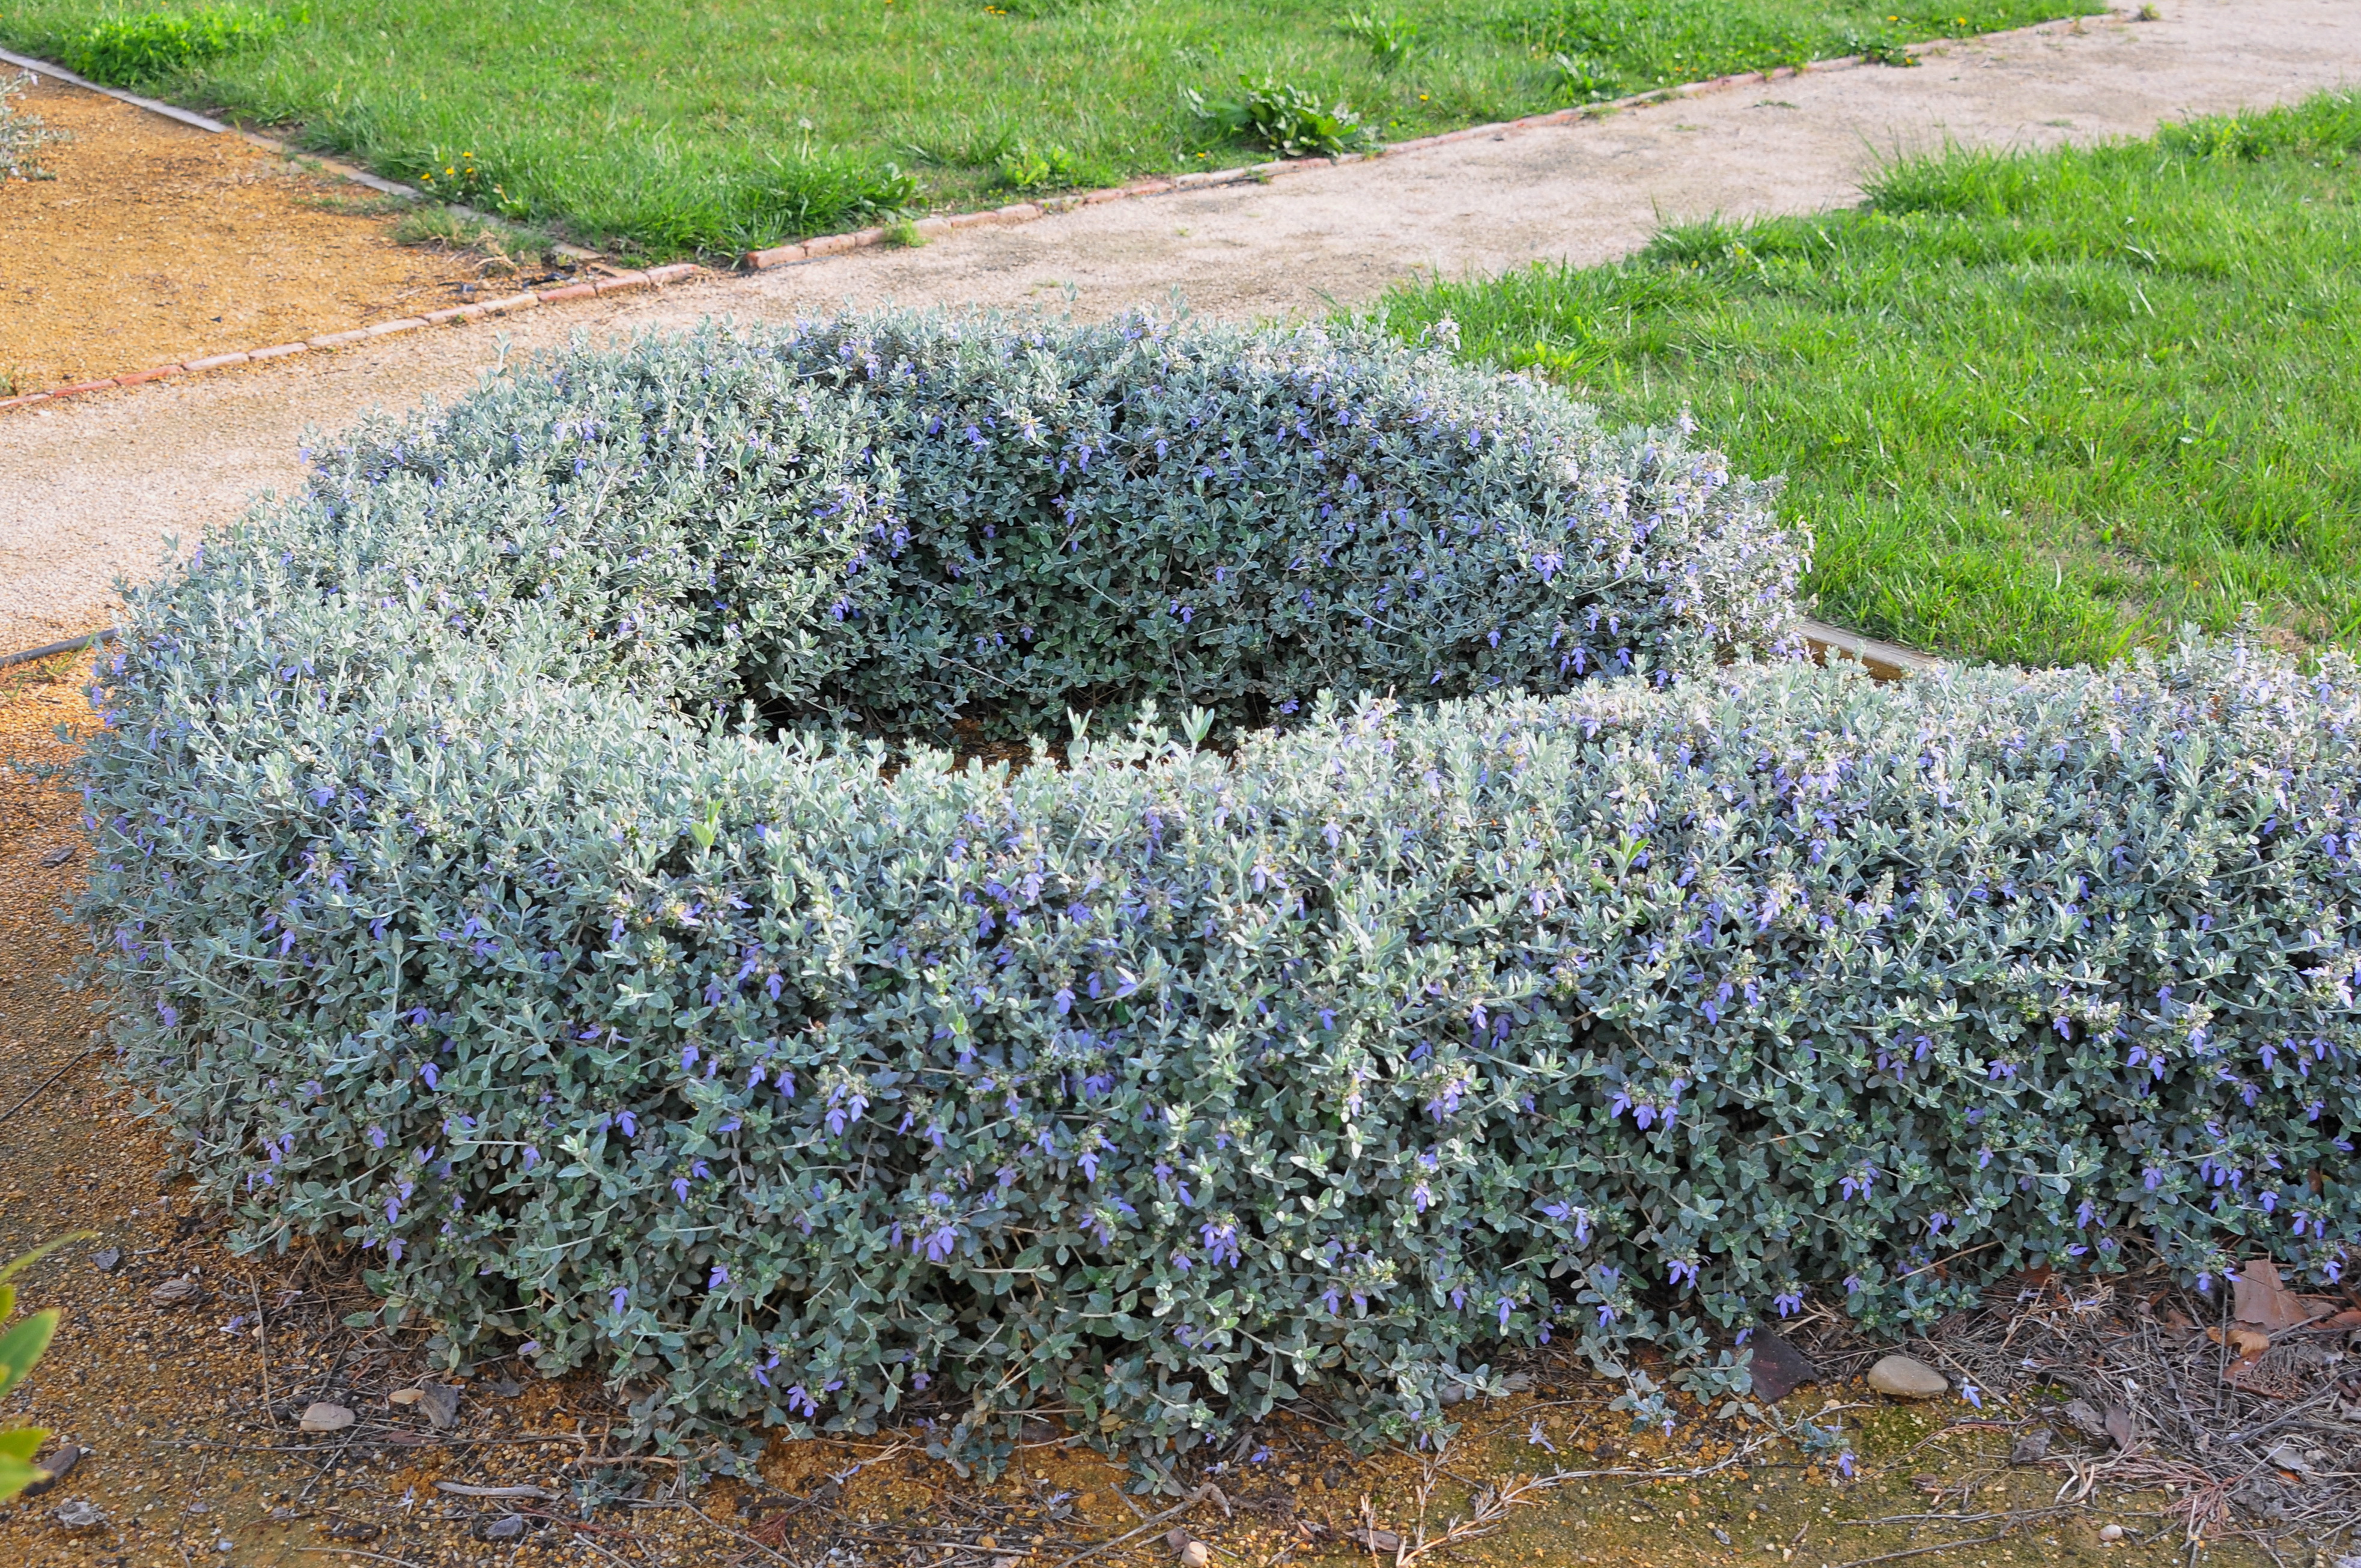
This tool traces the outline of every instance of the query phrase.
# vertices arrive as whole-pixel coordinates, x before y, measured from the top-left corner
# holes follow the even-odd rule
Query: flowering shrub
[[[1555,391],[1373,339],[1175,327],[1145,316],[1109,325],[1013,328],[990,321],[887,313],[813,323],[742,340],[718,332],[613,351],[580,349],[537,373],[496,383],[436,420],[379,434],[324,468],[306,505],[280,521],[302,560],[333,571],[357,516],[386,519],[351,570],[447,597],[460,623],[540,605],[566,624],[570,658],[591,661],[689,709],[758,701],[774,720],[865,724],[897,736],[940,732],[962,714],[1009,735],[1064,731],[1073,708],[1121,718],[1141,699],[1208,706],[1226,726],[1285,718],[1321,690],[1408,690],[1443,697],[1513,684],[1551,690],[1605,670],[1703,668],[1723,652],[1787,649],[1802,543],[1771,519],[1767,492],[1665,434],[1608,435]]]
[[[2105,1270],[2138,1247],[2211,1277],[2246,1251],[2334,1280],[2356,1238],[2354,792],[2361,763],[2361,672],[2192,644],[2160,667],[2044,674],[1951,670],[1893,689],[1788,661],[1421,705],[1328,699],[1225,756],[1200,748],[1213,714],[1121,732],[1017,773],[775,732],[706,704],[823,667],[840,694],[939,676],[862,670],[895,601],[834,618],[854,554],[924,596],[923,561],[994,563],[922,603],[965,613],[967,588],[1042,608],[1043,661],[1084,622],[1009,576],[1063,558],[1025,487],[1066,461],[1084,576],[1120,606],[1145,567],[1092,536],[1194,520],[1345,447],[1343,415],[1402,421],[1400,468],[1479,495],[1422,443],[1462,398],[1495,397],[1504,440],[1454,438],[1469,470],[1516,477],[1548,404],[1411,360],[1332,404],[1323,339],[1134,341],[1061,376],[1015,336],[1000,362],[1044,390],[987,406],[980,335],[904,323],[572,359],[331,456],[304,492],[214,541],[185,575],[135,592],[87,772],[100,857],[85,911],[117,998],[124,1058],[253,1246],[326,1233],[364,1249],[387,1321],[431,1320],[453,1358],[499,1340],[551,1370],[602,1365],[664,1440],[743,1420],[857,1431],[922,1407],[950,1450],[977,1453],[1029,1409],[1154,1459],[1307,1394],[1363,1439],[1417,1427],[1487,1374],[1488,1345],[1569,1336],[1658,1408],[1630,1348],[1656,1344],[1700,1393],[1744,1386],[1727,1332],[1827,1292],[1871,1324],[1924,1323],[1991,1274],[2035,1262]],[[1177,413],[1216,360],[1300,445],[1197,435]],[[1160,394],[1017,439],[1023,411],[1104,408],[1073,392],[1126,362],[1158,369]],[[1151,442],[1191,443],[1198,465],[1130,508],[1081,477],[1091,466],[1152,480]],[[1132,685],[1219,670],[1159,616]],[[1236,600],[1218,600],[1241,661],[1283,662]],[[1694,470],[1633,458],[1612,499]],[[1644,551],[1623,568],[1652,594],[1668,579]],[[1177,531],[1180,559],[1242,558]]]

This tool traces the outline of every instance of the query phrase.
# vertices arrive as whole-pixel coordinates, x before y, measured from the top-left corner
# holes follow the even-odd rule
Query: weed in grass
[[[1916,67],[1922,62],[1908,47],[1885,38],[1872,37],[1855,39],[1850,51],[1864,62],[1905,69]]]
[[[998,184],[1008,190],[1026,192],[1070,187],[1079,182],[1079,169],[1071,154],[1061,146],[1050,146],[1036,150],[1030,144],[1018,139],[994,159]]]
[[[928,242],[925,235],[921,233],[914,220],[904,218],[884,227],[883,243],[891,247],[905,248],[921,247]]]
[[[95,80],[119,85],[140,85],[157,82],[190,67],[255,48],[275,38],[285,24],[275,15],[233,6],[206,6],[185,13],[159,11],[106,17],[83,31],[69,51],[68,61],[74,70]]]
[[[391,237],[398,243],[479,257],[479,272],[507,276],[548,262],[555,242],[538,230],[458,213],[441,205],[424,205],[410,210],[391,229]]]
[[[2361,644],[2361,95],[2328,93],[2293,108],[2169,127],[2151,141],[2018,156],[1957,150],[1886,168],[1861,209],[1806,218],[1676,226],[1625,265],[1532,268],[1487,282],[1406,287],[1379,307],[1393,330],[1412,336],[1446,315],[1459,323],[1469,356],[1535,368],[1635,422],[1694,414],[1741,470],[1788,474],[1787,512],[1818,540],[1810,587],[1830,618],[1916,645],[1969,656],[2040,663],[2099,661],[2168,640],[2183,620],[2226,629],[2251,600],[2282,642]]]
[[[1598,102],[1614,95],[1615,82],[1610,72],[1593,59],[1560,51],[1552,55],[1551,63],[1560,93],[1576,103]]]
[[[1421,30],[1413,24],[1397,16],[1380,16],[1375,14],[1348,13],[1340,26],[1341,32],[1364,45],[1381,69],[1389,72],[1399,69],[1416,50]]]
[[[1240,77],[1238,98],[1208,102],[1192,89],[1187,95],[1191,110],[1202,122],[1226,138],[1244,141],[1285,157],[1335,156],[1372,149],[1378,144],[1375,132],[1342,100],[1324,104],[1318,94],[1293,82]]]
[[[65,138],[66,134],[48,126],[39,117],[21,111],[10,100],[35,82],[30,72],[19,72],[12,77],[0,77],[0,182],[8,179],[44,180],[55,177],[41,166],[37,156],[42,146]]]
[[[304,146],[409,179],[458,165],[434,150],[470,151],[512,202],[500,211],[648,253],[724,252],[879,222],[891,210],[974,206],[1000,187],[999,158],[1016,144],[1067,149],[1079,184],[1117,183],[1138,174],[1249,163],[1267,156],[1257,137],[1208,137],[1184,91],[1265,76],[1317,86],[1323,112],[1340,99],[1390,139],[1505,119],[1686,79],[1854,51],[1866,36],[1905,43],[1959,31],[1959,15],[1987,29],[2100,9],[2099,0],[1988,0],[1972,11],[1904,9],[1882,0],[1486,0],[1451,8],[1359,0],[1323,9],[1214,0],[1154,6],[1104,0],[1019,0],[995,5],[862,0],[741,0],[714,7],[591,6],[531,0],[490,7],[467,0],[304,0],[308,12],[268,39],[183,67],[151,88],[247,119],[301,126]],[[9,0],[0,6],[0,42],[56,55],[134,0]],[[1399,37],[1417,29],[1408,65],[1337,24],[1345,10],[1400,14]],[[1552,61],[1559,53],[1582,64],[1574,83]]]
[[[450,154],[436,147],[409,172],[417,184],[432,197],[440,202],[478,208],[512,219],[529,215],[530,206],[520,197],[514,196],[478,162],[473,150]]]

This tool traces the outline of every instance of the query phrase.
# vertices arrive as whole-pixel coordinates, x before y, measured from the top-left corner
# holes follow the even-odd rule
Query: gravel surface
[[[1250,184],[1094,207],[1012,228],[970,230],[918,249],[859,252],[780,270],[528,313],[505,325],[455,328],[0,417],[0,650],[31,646],[104,623],[115,576],[152,571],[167,539],[187,541],[237,513],[248,495],[295,478],[303,428],[337,429],[370,407],[398,408],[464,391],[501,350],[523,352],[578,331],[597,334],[723,315],[752,320],[884,300],[1101,313],[1177,293],[1202,313],[1240,317],[1313,313],[1366,301],[1413,270],[1479,274],[1543,257],[1593,263],[1630,252],[1664,219],[1815,210],[1857,199],[1860,181],[1883,158],[1943,142],[2031,147],[2148,133],[2163,118],[2282,102],[2361,77],[2361,10],[2347,0],[2160,0],[2161,19],[2096,18],[1940,47],[1917,70],[1861,68],[1779,78],[1579,124],[1466,141]]]
[[[234,136],[211,134],[95,93],[44,79],[16,103],[69,138],[42,148],[39,159],[54,179],[9,182],[0,190],[0,374],[20,393],[366,324],[456,303],[479,275],[471,259],[394,243],[390,235],[400,203],[291,162]]]

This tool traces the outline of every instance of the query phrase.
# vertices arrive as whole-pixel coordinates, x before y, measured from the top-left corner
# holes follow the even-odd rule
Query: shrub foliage
[[[2214,647],[2109,674],[1950,671],[1891,690],[1789,661],[1708,666],[1715,641],[1777,640],[1789,569],[1711,462],[1639,437],[1619,445],[1533,389],[1316,337],[995,329],[891,318],[574,356],[492,385],[448,414],[366,433],[172,578],[135,593],[88,775],[102,861],[85,909],[119,1000],[125,1057],[255,1246],[329,1233],[366,1249],[388,1321],[432,1320],[454,1358],[499,1338],[551,1370],[598,1363],[632,1391],[642,1430],[679,1435],[748,1418],[836,1431],[928,1412],[948,1447],[972,1453],[1032,1409],[1155,1459],[1301,1397],[1369,1438],[1433,1420],[1497,1343],[1569,1335],[1653,1401],[1631,1347],[1661,1345],[1701,1393],[1744,1387],[1726,1332],[1824,1291],[1872,1323],[1924,1322],[1988,1274],[2036,1261],[2103,1270],[2146,1248],[2206,1276],[2246,1249],[2333,1280],[2356,1234],[2353,816],[2361,674]],[[1016,772],[771,729],[740,699],[917,723],[988,697],[1020,723],[1085,694],[1134,724]],[[1293,726],[1203,750],[1214,716],[1326,680],[1367,691],[1447,657],[1444,703],[1314,697]],[[1555,622],[1669,667],[1534,696],[1488,686],[1557,681]],[[1291,641],[1272,628],[1297,585],[1332,605],[1397,591],[1388,636],[1332,615]],[[1170,736],[1147,706],[1167,693],[1206,704]],[[985,628],[1029,626],[1023,652],[975,647]],[[1757,565],[1700,567],[1736,538]]]
[[[1666,434],[1609,435],[1558,393],[1367,339],[1128,323],[1015,330],[986,321],[892,313],[827,321],[744,341],[723,334],[570,355],[537,373],[494,383],[442,418],[342,453],[275,528],[340,582],[368,576],[450,596],[455,635],[510,622],[527,601],[565,625],[574,658],[691,709],[755,701],[775,720],[848,722],[902,736],[940,731],[961,716],[1009,735],[1064,731],[1072,708],[1120,718],[1139,700],[1208,707],[1228,726],[1285,716],[1324,688],[1459,695],[1514,684],[1555,689],[1600,670],[1700,668],[1724,651],[1786,649],[1801,544],[1771,519],[1767,492]]]

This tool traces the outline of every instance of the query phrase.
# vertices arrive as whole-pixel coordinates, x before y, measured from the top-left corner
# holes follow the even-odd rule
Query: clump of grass
[[[1673,227],[1631,262],[1604,268],[1532,267],[1487,282],[1407,286],[1380,307],[1387,324],[1407,337],[1453,317],[1470,356],[1537,370],[1635,422],[1694,415],[1741,470],[1788,474],[1787,512],[1817,534],[1810,587],[1832,619],[1927,649],[2031,664],[2095,662],[2169,640],[2184,620],[2226,630],[2251,600],[2281,642],[2361,644],[2361,360],[2350,351],[2361,323],[2361,93],[2327,93],[2296,107],[2170,126],[2153,140],[2029,155],[1953,151],[1888,167],[1861,209],[1819,216]]]
[[[479,271],[489,275],[509,275],[550,263],[555,242],[541,230],[489,218],[470,216],[439,204],[422,204],[409,211],[390,231],[396,243],[479,258]]]
[[[389,160],[395,170],[442,199],[496,214],[512,224],[563,219],[569,233],[598,236],[607,248],[647,254],[745,250],[898,217],[918,203],[917,181],[896,166],[817,146],[809,123],[802,123],[795,143],[729,152],[679,147],[653,169],[629,145],[613,139],[562,147],[545,139],[525,138],[454,153],[435,149]],[[346,127],[328,139],[366,144],[378,133],[365,126]]]
[[[1381,16],[1372,13],[1348,13],[1339,27],[1339,31],[1363,44],[1381,69],[1389,72],[1405,63],[1417,48],[1421,33],[1417,26],[1396,15]]]
[[[66,133],[49,127],[38,116],[24,112],[11,101],[35,82],[30,72],[19,72],[12,77],[0,77],[0,182],[8,179],[42,180],[55,178],[38,163],[38,149],[46,145],[65,138]]]
[[[730,249],[757,248],[792,236],[823,233],[873,219],[896,220],[919,202],[917,181],[893,162],[870,163],[850,155],[815,150],[807,141],[792,155],[765,154],[758,178],[723,195],[718,214],[699,225],[731,240]],[[684,233],[679,244],[692,243]]]
[[[1296,83],[1241,76],[1238,98],[1209,102],[1192,89],[1187,94],[1188,104],[1199,120],[1224,137],[1261,147],[1282,157],[1334,156],[1371,149],[1378,144],[1376,133],[1342,100],[1325,104],[1320,95]]]
[[[921,233],[914,220],[904,218],[884,226],[883,244],[898,248],[915,248],[923,247],[928,242],[925,235]]]
[[[415,199],[371,191],[357,194],[339,193],[317,195],[302,199],[302,204],[340,216],[376,217],[409,214],[417,209]]]
[[[82,31],[69,51],[69,64],[80,73],[115,85],[137,85],[156,82],[192,66],[254,48],[276,37],[285,24],[277,16],[233,5],[204,6],[189,12],[156,11],[108,17]]]

